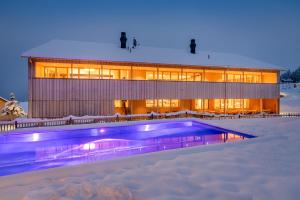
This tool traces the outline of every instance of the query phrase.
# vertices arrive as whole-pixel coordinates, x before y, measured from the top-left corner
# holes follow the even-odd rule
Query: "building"
[[[195,45],[191,44],[190,49],[173,49],[138,46],[134,48],[128,48],[124,40],[122,45],[102,44],[96,43],[58,40],[54,40],[23,53],[22,57],[28,58],[28,69],[29,117],[52,118],[73,115],[77,116],[90,115],[111,115],[115,113],[128,114],[135,114],[155,112],[172,112],[182,110],[192,110],[200,112],[223,113],[257,113],[261,112],[274,113],[279,113],[279,97],[280,93],[279,84],[280,68],[276,66],[238,55],[221,53],[199,51],[195,52]]]
[[[0,111],[4,106],[5,104],[8,100],[2,97],[0,97]]]
[[[6,102],[8,102],[8,100],[2,97],[0,97],[0,112],[4,107]],[[5,121],[10,119],[10,118],[6,116],[1,116],[0,114],[0,121]]]

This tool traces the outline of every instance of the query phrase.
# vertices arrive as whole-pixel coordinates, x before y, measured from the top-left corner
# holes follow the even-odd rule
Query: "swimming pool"
[[[151,121],[123,126],[114,126],[94,128],[69,130],[54,130],[20,133],[15,132],[0,136],[0,176],[14,174],[29,171],[72,165],[100,160],[105,160],[131,156],[134,155],[180,148],[185,148],[195,146],[230,142],[255,137],[251,135],[246,134],[213,126],[194,120],[185,120],[161,121]]]

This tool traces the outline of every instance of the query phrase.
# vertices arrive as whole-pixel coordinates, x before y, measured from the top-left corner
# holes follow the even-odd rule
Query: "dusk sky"
[[[114,43],[119,43],[120,31],[126,31],[129,38],[135,36],[142,45],[175,48],[186,48],[190,38],[195,38],[200,49],[214,51],[235,53],[255,58],[266,62],[293,69],[300,65],[300,0],[281,0],[251,0],[247,1],[233,0],[218,1],[214,0],[207,1],[195,0],[137,0],[133,1],[127,0],[111,0],[107,1],[95,0],[0,0],[0,66],[1,70],[0,87],[0,96],[8,98],[10,92],[15,92],[19,101],[26,101],[27,95],[27,60],[19,58],[22,52],[53,39],[59,39]]]

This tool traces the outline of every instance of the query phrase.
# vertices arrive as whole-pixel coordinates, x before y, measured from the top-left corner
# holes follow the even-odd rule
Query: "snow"
[[[278,66],[235,54],[204,51],[199,51],[195,54],[191,54],[188,49],[174,49],[139,46],[131,51],[125,49],[121,49],[119,45],[111,44],[89,42],[85,42],[62,40],[52,40],[42,45],[27,51],[22,54],[22,57],[44,58],[61,59],[91,60],[100,61],[134,62],[141,63],[171,64],[186,65],[201,65],[215,67],[213,66],[239,68],[250,68],[271,69],[284,70],[284,68]],[[208,54],[211,57],[208,59]]]
[[[23,109],[27,114],[28,112],[28,102],[19,102],[19,104]]]
[[[282,89],[282,92],[287,96],[282,97],[281,100],[281,108],[280,106],[281,113],[290,112],[295,113],[293,112],[297,112],[300,113],[300,86],[297,88],[288,88]]]
[[[203,146],[152,153],[125,158],[66,167],[43,170],[3,177],[0,177],[0,191],[1,199],[8,200],[42,200],[100,199],[111,200],[128,199],[132,200],[143,199],[176,199],[204,199],[221,200],[225,199],[240,200],[263,200],[267,199],[278,200],[286,199],[291,200],[298,200],[300,195],[299,185],[300,181],[300,158],[299,154],[300,146],[300,118],[267,118],[245,119],[213,120],[203,122],[258,136],[257,138],[231,143]],[[299,89],[291,89],[284,91],[288,94],[282,101],[281,107],[285,108],[290,104],[297,109],[300,105],[300,94]],[[80,125],[64,127],[62,128],[95,127],[101,125],[94,124],[90,125]],[[125,122],[118,125],[144,122]],[[49,127],[46,129],[55,129],[60,127]],[[113,123],[103,126],[116,126]]]
[[[269,118],[267,119],[213,120],[208,123],[260,136],[254,139],[218,145],[212,145],[154,153],[96,163],[38,171],[0,178],[0,192],[2,199],[33,199],[42,199],[46,200],[55,199],[170,199],[259,199],[298,199],[300,192],[299,188],[300,176],[299,172],[300,166],[299,147],[300,149],[299,118]]]

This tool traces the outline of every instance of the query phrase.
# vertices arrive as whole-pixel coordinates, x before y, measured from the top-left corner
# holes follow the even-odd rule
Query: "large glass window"
[[[262,75],[262,82],[265,83],[277,83],[277,73],[275,72],[271,73],[263,72]]]
[[[157,77],[157,68],[153,67],[132,67],[132,79],[135,80],[155,80]]]
[[[270,72],[248,71],[212,69],[202,69],[182,67],[183,68],[170,68],[135,66],[102,65],[98,64],[68,63],[40,62],[35,62],[35,77],[40,78],[62,78],[85,79],[104,79],[149,80],[178,81],[195,81],[218,82],[234,82],[257,83],[277,83],[277,72]]]
[[[179,100],[177,99],[155,99],[153,100],[150,99],[146,100],[146,107],[155,107],[159,106],[157,107],[167,108],[171,107],[174,108],[179,107]]]
[[[261,83],[261,73],[259,72],[244,72],[244,82],[249,83]]]
[[[225,81],[224,74],[224,70],[205,70],[205,81],[212,82],[223,82]]]
[[[225,108],[225,104],[224,101],[225,103],[224,99],[214,99],[214,106],[215,110],[222,110]]]
[[[128,108],[128,103],[129,105],[128,100],[114,100],[114,107],[117,108],[121,108],[125,107]]]
[[[208,99],[195,99],[195,109],[202,109],[200,110],[204,109],[208,109]]]
[[[229,82],[243,82],[243,72],[239,71],[226,71],[226,81]]]

